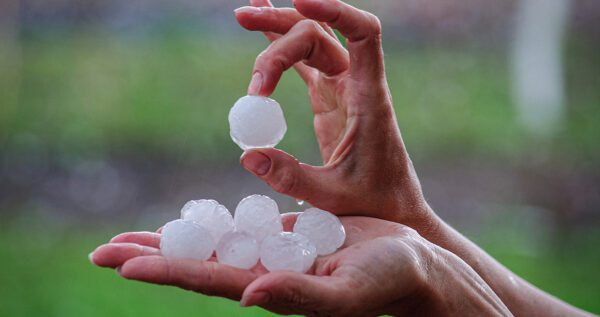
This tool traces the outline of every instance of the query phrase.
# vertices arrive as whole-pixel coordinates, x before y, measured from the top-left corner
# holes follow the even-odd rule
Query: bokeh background
[[[232,11],[244,1],[192,0],[0,0],[0,316],[174,316],[269,315],[260,309],[240,309],[236,302],[202,296],[177,289],[122,280],[112,271],[95,268],[86,259],[89,252],[121,231],[153,230],[178,215],[179,208],[190,198],[215,198],[232,210],[240,199],[256,192],[273,196],[284,212],[303,210],[290,198],[276,194],[239,166],[240,149],[229,139],[227,119],[228,109],[246,90],[255,56],[268,45],[261,35],[244,31],[235,22]],[[400,126],[431,206],[446,220],[482,246],[505,265],[539,287],[580,308],[600,314],[600,3],[596,0],[385,0],[353,3],[378,15],[383,22],[387,72]],[[293,72],[286,74],[273,97],[283,105],[289,128],[280,148],[311,164],[320,164],[306,89]]]

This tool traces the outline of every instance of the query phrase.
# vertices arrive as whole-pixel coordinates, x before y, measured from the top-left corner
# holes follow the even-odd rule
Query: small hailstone
[[[302,234],[308,238],[316,247],[318,255],[326,255],[335,252],[344,243],[346,236],[344,228],[338,217],[329,212],[316,208],[309,208],[299,215],[293,228],[293,232]]]
[[[270,272],[279,271],[292,271],[302,273],[307,272],[313,264],[317,256],[316,247],[312,244],[308,238],[299,233],[281,232],[280,233],[268,236],[262,243],[260,247],[260,256],[261,262]]]
[[[250,269],[258,262],[259,256],[259,247],[258,243],[254,237],[246,232],[233,231],[225,234],[221,239],[217,245],[216,252],[218,262],[242,269]]]
[[[282,231],[283,227],[278,207],[275,201],[264,195],[251,195],[241,200],[235,209],[234,220],[236,230],[244,231],[254,236],[256,240],[260,243],[265,237]]]
[[[277,101],[266,97],[256,96],[244,96],[239,99],[231,109],[228,116],[230,127],[230,134],[234,142],[243,150],[254,148],[274,147],[281,141],[287,129],[286,123],[282,109]]]
[[[192,221],[178,219],[168,223],[164,226],[161,235],[160,244],[161,254],[167,257],[184,258],[203,260],[207,260],[212,254],[215,248],[215,243],[211,235],[208,230]]]
[[[211,234],[215,242],[218,242],[225,233],[234,230],[234,223],[231,214],[226,207],[213,200],[202,199],[200,200],[192,200],[186,203],[181,210],[181,219],[194,221],[208,230]]]

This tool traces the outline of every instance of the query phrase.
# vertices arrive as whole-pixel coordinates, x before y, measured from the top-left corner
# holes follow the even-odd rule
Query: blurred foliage
[[[97,155],[102,156],[116,149],[170,154],[206,160],[236,157],[238,152],[228,135],[227,112],[237,98],[245,94],[255,56],[266,46],[266,41],[252,37],[241,40],[209,38],[178,31],[165,32],[151,37],[125,35],[120,37],[89,31],[66,35],[59,33],[26,37],[20,44],[21,59],[8,65],[13,70],[0,73],[4,82],[12,82],[13,94],[0,95],[3,110],[0,138],[6,146],[19,146],[19,135],[33,135],[58,154]],[[412,154],[418,156],[467,152],[492,156],[509,157],[527,154],[540,140],[528,138],[517,124],[511,103],[508,67],[505,52],[431,48],[386,47],[387,73],[400,125]],[[558,153],[569,153],[569,157],[597,160],[600,156],[597,138],[600,133],[600,92],[597,88],[598,74],[589,67],[598,63],[592,51],[572,44],[567,55],[568,112],[565,124],[553,139],[543,141]],[[303,159],[315,161],[316,146],[311,126],[312,121],[306,90],[298,76],[291,72],[286,74],[274,96],[284,107],[290,129],[280,147]]]
[[[149,36],[108,34],[96,31],[83,30],[75,33],[46,33],[42,35],[26,35],[8,56],[0,81],[6,93],[0,95],[0,148],[7,153],[29,147],[44,147],[52,157],[70,156],[105,157],[115,153],[135,154],[146,153],[201,161],[237,160],[240,151],[229,138],[227,116],[230,107],[246,90],[255,56],[267,45],[257,34],[243,39],[222,39],[176,31],[167,31]],[[553,139],[542,141],[527,137],[516,122],[511,102],[507,53],[486,50],[430,47],[410,48],[386,46],[387,73],[401,129],[412,155],[417,158],[438,159],[465,153],[498,159],[535,156],[540,146],[550,150],[556,158],[597,163],[600,158],[600,119],[599,60],[594,51],[577,43],[571,43],[566,53],[568,110],[565,124]],[[237,315],[242,312],[235,302],[202,296],[172,288],[123,281],[113,272],[96,268],[87,263],[87,254],[116,231],[95,232],[7,227],[0,231],[0,255],[3,271],[0,275],[0,316],[99,316],[114,315],[151,316],[194,315],[210,316]],[[581,308],[600,313],[600,275],[597,274],[599,235],[563,240],[565,252],[548,251],[526,255],[517,252],[519,239],[502,244],[487,243],[486,248],[503,263],[534,284]],[[299,78],[290,72],[284,76],[274,96],[283,106],[288,123],[288,133],[279,147],[310,163],[318,163],[306,90]],[[269,315],[258,309],[243,309],[248,316]],[[492,241],[503,241],[506,232],[498,230],[498,237]]]
[[[496,242],[489,245],[483,244],[484,249],[516,274],[537,287],[577,307],[597,314],[600,313],[600,275],[596,274],[598,265],[600,261],[600,255],[596,250],[600,240],[598,232],[593,233],[583,232],[570,237],[566,240],[560,241],[561,245],[542,252],[536,255],[519,253],[514,252],[520,242],[505,243],[500,244],[501,239],[495,239]],[[502,237],[505,233],[499,231],[492,233]]]

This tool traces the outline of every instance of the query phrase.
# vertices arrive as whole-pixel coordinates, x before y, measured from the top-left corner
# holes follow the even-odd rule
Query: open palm
[[[242,301],[242,305],[259,305],[279,313],[310,313],[317,310],[322,312],[356,314],[380,309],[412,294],[418,285],[417,281],[422,280],[417,263],[415,249],[410,246],[414,238],[412,229],[390,222],[364,217],[343,217],[342,221],[347,231],[347,239],[341,250],[331,255],[318,258],[308,274],[285,272],[268,273],[260,263],[250,270],[244,270],[217,263],[214,257],[207,261],[167,258],[159,254],[160,233],[146,232],[131,232],[118,235],[107,244],[98,247],[91,257],[92,262],[103,267],[117,268],[123,277],[152,283],[171,285],[209,295],[216,295]],[[286,215],[284,219],[285,229],[291,229],[297,215]],[[360,310],[355,306],[360,304]]]

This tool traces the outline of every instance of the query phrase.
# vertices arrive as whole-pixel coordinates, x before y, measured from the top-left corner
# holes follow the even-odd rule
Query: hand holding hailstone
[[[416,173],[401,136],[385,74],[380,22],[374,15],[337,0],[293,0],[294,8],[276,8],[267,0],[250,0],[251,6],[237,9],[234,16],[247,30],[263,32],[272,43],[256,59],[247,96],[240,99],[231,110],[229,117],[232,138],[245,152],[241,159],[242,165],[278,192],[308,202],[341,218],[322,213],[286,214],[273,218],[277,231],[256,226],[256,219],[234,221],[234,229],[223,234],[204,227],[210,220],[176,220],[177,226],[216,244],[217,252],[206,260],[167,255],[160,247],[176,226],[165,226],[163,233],[132,232],[119,235],[90,254],[91,261],[99,266],[117,268],[123,278],[172,285],[201,293],[239,300],[242,306],[257,305],[277,313],[292,314],[348,316],[381,315],[470,316],[583,316],[587,314],[543,292],[517,276],[439,218],[426,202]],[[273,93],[283,72],[293,67],[306,83],[314,117],[314,128],[324,166],[302,164],[289,154],[273,148],[283,137],[287,127],[280,106],[268,97]],[[207,253],[192,249],[182,251],[204,258]],[[249,228],[251,232],[238,230],[238,221]],[[333,29],[346,39],[346,46],[342,45]],[[323,236],[320,226],[328,228]]]

